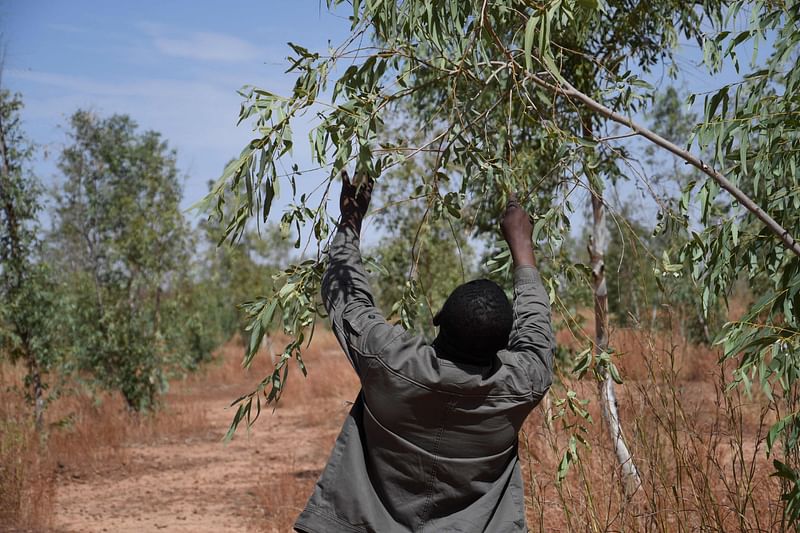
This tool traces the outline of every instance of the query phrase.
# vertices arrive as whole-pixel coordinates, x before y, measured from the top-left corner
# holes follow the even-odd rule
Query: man
[[[535,265],[530,220],[514,198],[508,204],[501,227],[514,259],[514,307],[497,284],[486,280],[470,282],[455,289],[433,321],[440,331],[432,346],[398,326],[389,325],[373,302],[358,247],[362,222],[369,205],[373,183],[369,178],[354,186],[344,174],[340,200],[341,220],[329,250],[329,264],[322,280],[322,296],[332,322],[332,328],[361,381],[362,389],[344,424],[328,462],[307,505],[294,526],[299,531],[311,533],[350,532],[525,532],[523,486],[518,455],[518,433],[529,412],[539,403],[551,384],[554,345],[548,299]]]

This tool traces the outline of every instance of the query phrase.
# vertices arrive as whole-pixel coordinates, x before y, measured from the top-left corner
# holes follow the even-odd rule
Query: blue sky
[[[236,91],[246,83],[287,94],[293,85],[293,78],[284,74],[289,40],[313,49],[326,50],[329,38],[335,45],[349,33],[348,19],[328,13],[324,1],[268,2],[241,2],[153,1],[121,2],[33,0],[0,0],[0,25],[6,52],[2,84],[8,89],[21,92],[26,106],[23,116],[26,133],[41,149],[34,170],[49,189],[59,177],[55,162],[65,142],[65,125],[69,116],[78,108],[88,108],[100,114],[127,113],[143,128],[159,131],[178,152],[178,165],[186,177],[184,206],[190,205],[205,195],[207,181],[217,178],[226,162],[237,154],[249,139],[249,126],[236,127],[241,99]],[[298,142],[298,159],[304,158],[305,143]]]

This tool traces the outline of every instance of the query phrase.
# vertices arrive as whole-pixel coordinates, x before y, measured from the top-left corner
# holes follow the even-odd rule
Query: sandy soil
[[[69,532],[158,532],[290,531],[327,459],[342,422],[358,390],[358,380],[330,334],[318,334],[304,358],[310,373],[305,380],[295,370],[277,411],[266,410],[248,434],[241,429],[231,444],[220,442],[234,413],[227,407],[232,399],[251,389],[270,369],[269,357],[256,358],[260,366],[245,377],[239,367],[241,348],[224,347],[220,363],[188,382],[173,384],[173,392],[166,397],[165,408],[152,431],[133,430],[121,452],[107,455],[114,458],[82,469],[66,459],[58,476],[54,530]],[[759,400],[731,394],[730,414],[714,389],[717,354],[709,349],[689,347],[675,364],[682,369],[676,397],[664,381],[654,383],[641,356],[625,358],[620,367],[627,383],[618,389],[619,408],[647,484],[648,505],[660,510],[660,530],[777,530],[782,510],[778,504],[780,487],[763,452],[755,452],[755,443],[763,442],[769,423],[761,422]],[[592,446],[591,453],[582,451],[582,469],[573,467],[559,490],[555,475],[572,428],[579,417],[558,418],[549,430],[539,408],[527,420],[522,454],[529,525],[535,530],[574,531],[594,530],[639,531],[644,525],[640,519],[654,514],[624,500],[613,472],[618,468],[596,399],[596,382],[591,378],[567,383],[580,397],[592,400],[587,407],[595,423],[587,425],[586,436]],[[670,360],[665,347],[642,351],[642,340],[633,332],[616,332],[621,353],[646,354],[648,364],[657,369]],[[758,464],[753,471],[750,462],[736,462],[734,436],[742,434],[741,452]],[[744,489],[754,494],[744,509],[748,521],[740,522],[737,509]],[[674,418],[673,397],[681,401],[681,416]],[[565,395],[564,388],[554,391],[553,403]],[[681,439],[672,441],[672,427]],[[679,485],[673,472],[682,474]]]
[[[240,430],[233,442],[220,442],[234,413],[227,406],[245,386],[215,383],[212,377],[167,397],[168,408],[189,402],[205,416],[204,427],[183,439],[168,435],[151,442],[126,446],[123,461],[87,475],[70,473],[60,476],[57,494],[55,530],[74,532],[182,531],[191,532],[257,531],[287,531],[292,520],[300,511],[325,461],[348,407],[343,399],[327,398],[323,406],[314,401],[283,401],[274,413],[266,411],[250,431]],[[296,383],[303,392],[309,393],[305,383]],[[344,356],[332,353],[330,358]]]

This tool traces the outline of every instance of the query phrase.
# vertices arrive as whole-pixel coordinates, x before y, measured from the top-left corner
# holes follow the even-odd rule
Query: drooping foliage
[[[551,2],[533,8],[522,2],[353,2],[352,34],[342,45],[322,54],[293,43],[289,70],[298,73],[293,94],[284,97],[259,88],[246,87],[240,119],[253,121],[256,136],[226,169],[209,199],[222,215],[225,189],[245,188],[246,194],[235,196],[226,232],[235,240],[252,216],[267,220],[282,180],[293,189],[306,172],[290,162],[294,125],[302,115],[318,113],[309,136],[312,158],[326,173],[320,195],[296,195],[280,221],[285,228],[307,224],[322,247],[330,231],[326,203],[332,180],[348,165],[375,176],[429,153],[419,171],[417,192],[424,198],[428,224],[458,221],[466,209],[471,214],[468,230],[495,241],[496,221],[508,191],[515,190],[528,210],[536,214],[535,237],[552,257],[561,257],[560,246],[569,229],[575,201],[581,191],[601,192],[605,183],[626,177],[617,161],[626,155],[625,149],[596,139],[607,129],[604,120],[534,81],[542,76],[557,84],[567,71],[575,85],[617,111],[632,112],[646,99],[650,87],[631,71],[649,68],[659,62],[670,62],[678,37],[702,40],[701,23],[720,3],[706,2],[701,10],[688,3],[643,4],[635,2]],[[321,263],[312,259],[292,272],[299,282],[290,284],[276,299],[265,299],[259,308],[268,316],[281,306],[290,336],[302,337],[317,309],[314,305]],[[551,282],[585,280],[586,271],[566,262],[553,265],[564,277],[549,278]],[[399,130],[386,124],[389,111],[409,111],[410,127]],[[280,374],[265,382],[267,398],[278,398],[282,384]],[[404,290],[396,309],[412,309],[418,291]],[[510,256],[501,250],[493,264],[499,272],[509,273]],[[289,313],[279,300],[296,298],[295,313]],[[288,347],[285,356],[299,355],[298,346]],[[334,8],[342,2],[328,2]]]
[[[308,139],[315,163],[326,170],[319,196],[297,194],[282,219],[283,227],[309,225],[322,250],[331,220],[325,208],[331,183],[345,166],[376,176],[429,152],[417,182],[432,223],[461,219],[465,211],[478,213],[468,229],[493,241],[494,224],[509,191],[516,191],[535,218],[535,237],[558,275],[548,278],[551,298],[558,305],[563,283],[588,282],[588,268],[565,261],[560,247],[583,191],[603,203],[603,191],[620,180],[645,180],[629,161],[631,145],[619,141],[632,131],[697,167],[697,174],[673,173],[672,202],[660,202],[656,231],[671,244],[651,260],[657,278],[681,278],[701,296],[683,295],[691,308],[701,307],[704,318],[743,276],[759,299],[744,319],[728,324],[720,337],[726,357],[740,361],[733,384],[758,382],[781,413],[767,444],[783,443],[775,473],[785,480],[788,521],[799,517],[797,385],[800,344],[796,316],[800,295],[800,260],[787,245],[800,231],[797,165],[800,2],[639,2],[624,0],[553,0],[541,3],[476,1],[352,1],[351,36],[337,48],[316,52],[291,43],[290,71],[298,73],[293,93],[284,97],[259,88],[245,88],[241,119],[254,122],[255,137],[222,175],[210,200],[222,199],[223,188],[244,186],[248,194],[237,197],[227,231],[235,239],[252,216],[267,221],[281,181],[294,185],[308,173],[289,162],[295,140],[291,129],[300,117],[317,113]],[[741,79],[703,97],[703,116],[691,142],[683,125],[659,133],[646,132],[629,118],[653,105],[654,89],[643,80],[656,65],[674,74],[681,68],[672,57],[680,39],[701,45],[711,75],[725,66],[740,73]],[[290,268],[294,280],[273,297],[264,299],[259,308],[269,315],[281,306],[287,333],[301,339],[316,310],[314,297],[322,264],[319,258]],[[299,353],[299,343],[288,346],[281,368],[239,407],[233,426],[247,415],[254,398],[278,399],[286,374],[286,359]],[[414,130],[403,136],[386,126],[388,114],[400,108],[409,114]],[[733,186],[744,193],[731,209],[718,209],[718,199]],[[501,250],[491,264],[501,272],[507,271],[510,260]],[[586,351],[576,368],[581,374],[590,366],[593,353]],[[408,308],[415,291],[402,291],[398,309]],[[737,56],[749,46],[754,58],[747,64]],[[757,207],[778,223],[767,226]],[[613,371],[612,362],[595,361]],[[346,3],[330,0],[333,9]],[[689,215],[699,209],[699,220]]]
[[[704,117],[696,132],[696,141],[714,152],[714,163],[792,234],[800,233],[800,119],[800,2],[759,2],[754,4],[738,1],[732,3],[725,17],[715,19],[716,36],[705,43],[705,60],[712,74],[731,63],[741,75],[741,80],[706,96],[703,103]],[[773,459],[777,474],[785,484],[786,516],[793,523],[800,519],[800,371],[800,258],[779,244],[751,214],[737,206],[718,224],[710,224],[685,247],[684,256],[693,265],[692,273],[703,285],[703,305],[707,307],[712,295],[728,295],[738,279],[746,279],[757,299],[743,318],[727,324],[719,338],[726,359],[736,359],[739,367],[732,384],[743,384],[747,390],[755,382],[765,391],[776,409],[778,421],[772,426],[767,439],[768,448],[774,452],[777,443],[781,442],[781,459]],[[711,206],[719,192],[714,183],[706,181],[698,188],[703,223],[707,223]],[[747,44],[753,49],[752,58],[739,58],[740,48]],[[743,28],[735,27],[735,21],[745,18],[750,22]]]

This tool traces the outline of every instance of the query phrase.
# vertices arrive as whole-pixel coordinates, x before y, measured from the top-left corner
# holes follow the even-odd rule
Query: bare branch
[[[555,93],[580,102],[589,109],[613,121],[630,128],[634,133],[643,137],[660,147],[665,149],[698,169],[716,181],[721,187],[727,191],[743,206],[765,224],[772,233],[779,237],[788,249],[800,257],[800,243],[785,229],[739,188],[718,171],[687,150],[678,146],[645,127],[603,105],[577,89],[567,82],[563,85],[554,85],[533,74],[527,74],[534,83]]]

